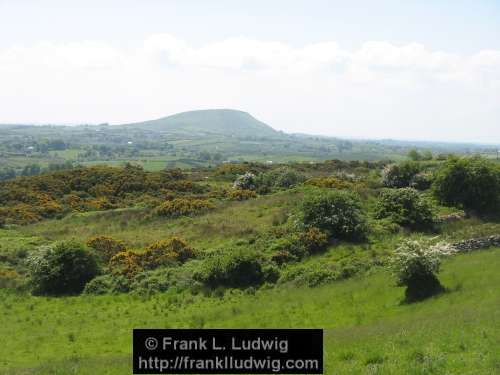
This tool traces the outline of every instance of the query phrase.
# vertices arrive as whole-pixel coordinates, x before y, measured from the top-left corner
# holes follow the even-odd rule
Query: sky
[[[500,143],[500,1],[390,0],[367,1],[221,0],[128,0],[112,1],[0,0],[0,123],[71,124],[106,122],[116,124],[159,118],[182,111],[212,108],[232,108],[246,111],[279,130],[353,138],[424,140]]]

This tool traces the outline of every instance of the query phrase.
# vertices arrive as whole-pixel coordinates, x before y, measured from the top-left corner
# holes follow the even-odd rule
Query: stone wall
[[[490,247],[500,247],[500,235],[493,235],[486,237],[476,238],[465,240],[458,242],[452,244],[452,247],[458,252],[467,252]]]

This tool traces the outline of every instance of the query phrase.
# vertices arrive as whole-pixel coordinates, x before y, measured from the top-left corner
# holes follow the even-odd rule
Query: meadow
[[[454,257],[445,262],[441,277],[449,292],[424,302],[409,305],[402,303],[403,289],[395,286],[389,274],[383,269],[374,270],[368,275],[317,288],[271,289],[258,290],[254,294],[233,290],[218,298],[195,295],[181,295],[171,292],[147,298],[132,295],[86,296],[56,298],[19,295],[3,291],[0,312],[2,318],[0,356],[1,374],[123,374],[131,372],[131,329],[139,327],[163,327],[222,328],[226,327],[263,328],[292,327],[325,329],[325,374],[491,374],[500,371],[500,297],[495,286],[500,285],[500,249],[491,249]]]

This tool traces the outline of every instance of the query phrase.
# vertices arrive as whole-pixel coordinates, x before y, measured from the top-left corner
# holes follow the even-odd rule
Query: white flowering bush
[[[233,188],[238,189],[251,190],[255,190],[256,188],[256,175],[250,172],[246,172],[245,174],[241,175],[235,180],[233,184]]]
[[[30,280],[32,288],[32,293],[36,295],[62,295],[77,294],[82,291],[86,283],[99,274],[99,268],[94,255],[87,250],[83,245],[73,241],[59,242],[53,247],[44,247],[27,259],[27,263],[30,273]]]
[[[441,261],[443,257],[452,253],[452,246],[442,243],[432,246],[428,244],[413,240],[409,240],[402,243],[397,249],[391,263],[391,267],[399,286],[406,286],[405,296],[407,302],[411,302],[421,300],[437,294],[445,290],[436,275],[440,269]]]

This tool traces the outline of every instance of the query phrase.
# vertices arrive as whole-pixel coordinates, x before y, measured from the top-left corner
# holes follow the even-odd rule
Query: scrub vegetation
[[[500,301],[498,293],[500,253],[495,247],[462,254],[453,250],[453,244],[462,240],[499,234],[500,172],[499,164],[479,157],[418,158],[414,160],[405,162],[328,160],[323,162],[276,164],[252,162],[223,164],[210,168],[147,170],[138,165],[79,167],[31,176],[19,177],[0,182],[0,253],[1,335],[7,343],[0,347],[0,373],[16,374],[103,373],[115,374],[130,373],[131,331],[132,327],[316,327],[325,329],[325,373],[394,373],[435,374],[466,373],[489,374],[499,371]]]

